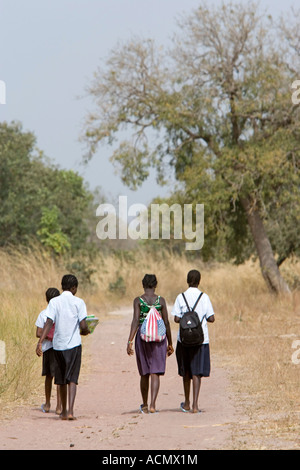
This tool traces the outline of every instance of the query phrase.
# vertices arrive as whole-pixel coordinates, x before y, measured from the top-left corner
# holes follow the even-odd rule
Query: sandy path
[[[175,354],[168,358],[166,375],[161,378],[161,385],[157,403],[158,414],[142,415],[137,411],[141,402],[135,356],[129,357],[126,353],[126,344],[132,314],[124,311],[122,315],[111,314],[106,321],[99,325],[93,334],[84,339],[83,354],[92,354],[88,373],[83,370],[80,379],[75,406],[76,421],[63,422],[52,412],[44,415],[39,408],[44,399],[42,395],[39,405],[21,408],[13,420],[0,422],[0,449],[43,449],[64,450],[68,449],[119,450],[143,449],[148,450],[195,450],[231,448],[231,424],[239,419],[235,409],[234,398],[230,396],[226,371],[214,367],[212,350],[212,369],[211,378],[203,379],[200,395],[200,408],[204,411],[198,415],[180,412],[179,405],[183,398],[181,378],[177,374],[177,368]],[[174,347],[176,343],[176,334],[174,330]],[[54,398],[51,406],[56,407]]]

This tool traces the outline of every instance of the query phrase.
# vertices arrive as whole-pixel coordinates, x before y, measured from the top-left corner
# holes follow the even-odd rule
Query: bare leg
[[[201,376],[196,376],[194,374],[192,379],[193,381],[193,399],[192,412],[194,413],[198,413],[199,411],[198,406],[198,402],[201,384]]]
[[[149,374],[145,375],[140,377],[140,389],[142,397],[143,403],[143,409],[145,409],[145,411],[148,411],[148,400],[149,382]]]
[[[56,414],[61,414],[62,410],[61,399],[60,391],[60,387],[59,385],[55,386],[57,387],[57,399]]]
[[[160,378],[158,374],[151,374],[151,394],[150,413],[155,413],[156,409],[156,401],[160,385]]]
[[[68,386],[68,396],[69,402],[68,419],[71,420],[75,419],[74,416],[74,405],[76,394],[77,389],[77,385],[75,383],[71,382],[70,382]]]
[[[183,384],[185,399],[183,406],[184,409],[186,410],[190,410],[190,389],[191,379],[189,373],[187,373],[183,378]]]
[[[67,412],[67,397],[68,385],[64,384],[66,385],[60,385],[60,391],[61,401],[62,411],[60,415],[61,419],[66,420],[68,419]]]
[[[52,386],[52,382],[53,378],[51,375],[47,375],[45,378],[45,395],[46,401],[43,407],[44,412],[48,413],[50,409],[50,405]]]

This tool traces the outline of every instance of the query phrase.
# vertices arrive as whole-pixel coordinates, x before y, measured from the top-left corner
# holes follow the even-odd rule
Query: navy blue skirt
[[[204,377],[208,377],[210,374],[210,355],[209,344],[203,344],[200,346],[190,347],[186,347],[182,346],[181,342],[177,341],[176,351],[176,355],[178,367],[178,374],[184,378],[188,373],[191,379],[193,375]]]
[[[161,342],[146,342],[141,339],[140,334],[140,328],[139,326],[135,339],[135,348],[137,365],[140,376],[151,374],[155,374],[164,375],[166,366],[167,344],[167,337]]]

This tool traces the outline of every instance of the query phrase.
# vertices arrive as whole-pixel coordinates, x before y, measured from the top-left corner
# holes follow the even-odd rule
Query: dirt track
[[[235,408],[235,399],[230,394],[226,370],[214,368],[213,344],[211,350],[212,369],[211,377],[202,380],[200,399],[201,414],[183,413],[178,406],[183,400],[182,380],[178,375],[175,354],[168,358],[166,374],[161,380],[161,385],[157,403],[158,414],[141,415],[138,410],[141,402],[135,356],[129,357],[126,353],[126,345],[132,313],[125,311],[116,315],[113,311],[106,321],[99,325],[93,334],[84,339],[83,353],[91,356],[87,371],[83,370],[80,378],[75,405],[76,421],[61,421],[53,411],[47,414],[42,413],[40,407],[44,397],[36,405],[20,409],[17,416],[12,420],[0,422],[0,449],[51,450],[81,449],[94,450],[194,450],[231,448],[231,424],[240,419]],[[175,348],[176,342],[176,331],[173,335]],[[54,411],[55,405],[54,397],[51,403]]]

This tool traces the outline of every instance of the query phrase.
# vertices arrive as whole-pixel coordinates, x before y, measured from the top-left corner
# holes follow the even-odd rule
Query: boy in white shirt
[[[198,402],[201,383],[201,377],[208,377],[210,374],[210,358],[208,328],[207,322],[214,322],[215,320],[213,308],[210,300],[207,294],[203,293],[196,306],[195,311],[198,315],[200,322],[203,318],[202,326],[204,337],[204,341],[200,346],[186,347],[181,344],[179,333],[178,334],[176,350],[176,355],[178,367],[178,374],[183,377],[183,385],[185,397],[185,401],[180,404],[180,408],[184,412],[190,411],[190,391],[191,379],[193,383],[193,394],[192,413],[199,413]],[[189,288],[183,293],[191,310],[193,308],[201,293],[198,287],[200,283],[201,275],[199,271],[195,270],[190,270],[187,276],[187,281]],[[178,294],[173,309],[171,313],[174,317],[175,323],[180,323],[180,319],[187,310],[187,306],[182,294]]]
[[[46,310],[47,320],[43,332],[36,349],[36,353],[40,356],[42,353],[42,342],[47,336],[54,322],[55,328],[53,339],[53,348],[56,361],[55,384],[60,385],[62,412],[60,416],[64,420],[74,420],[74,405],[81,364],[81,335],[86,335],[90,333],[86,322],[87,312],[85,302],[81,299],[75,296],[79,282],[75,276],[69,274],[62,277],[62,294],[50,301]],[[69,407],[67,412],[67,394],[69,399]]]

